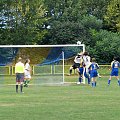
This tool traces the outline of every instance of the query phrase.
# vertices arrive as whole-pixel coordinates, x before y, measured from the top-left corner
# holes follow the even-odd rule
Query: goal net
[[[73,64],[74,58],[78,53],[86,51],[85,50],[85,45],[83,44],[78,45],[76,44],[70,44],[66,45],[8,45],[0,46],[0,71],[1,69],[0,77],[0,81],[4,80],[3,79],[2,77],[6,78],[11,75],[11,79],[15,79],[15,67],[14,67],[17,61],[18,57],[22,57],[24,63],[27,58],[29,58],[31,62],[30,61],[30,65],[32,69],[32,79],[31,83],[35,85],[54,84],[62,84],[66,82],[71,82],[72,80],[69,81],[67,76],[69,72],[69,67]],[[73,75],[76,75],[76,71],[75,72],[74,70]],[[14,81],[13,81],[9,83],[14,83]],[[85,83],[84,79],[83,82]],[[77,78],[76,81],[77,83]]]

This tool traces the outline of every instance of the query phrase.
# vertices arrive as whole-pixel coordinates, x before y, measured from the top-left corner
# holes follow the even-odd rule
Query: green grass
[[[107,86],[107,81],[108,77],[104,77],[98,80],[96,89],[91,87],[92,86],[84,85],[79,85],[71,84],[56,86],[32,86],[32,85],[27,88],[24,88],[24,94],[20,94],[20,93],[16,94],[15,91],[15,85],[8,85],[5,83],[14,83],[14,78],[7,77],[10,79],[6,79],[7,82],[1,83],[0,88],[0,119],[3,120],[119,120],[120,118],[120,113],[119,115],[120,107],[120,88],[117,84],[117,82],[114,78],[110,86]],[[66,76],[66,80],[69,81],[76,80],[77,76]]]

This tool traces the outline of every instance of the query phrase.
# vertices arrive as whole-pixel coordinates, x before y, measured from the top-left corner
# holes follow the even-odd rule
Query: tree
[[[84,41],[86,38],[87,37],[83,35],[86,34],[86,30],[84,29],[84,25],[83,27],[80,23],[71,22],[67,21],[68,22],[59,22],[57,21],[53,23],[53,26],[51,26],[49,39],[49,43],[52,44],[68,44],[77,43],[77,41]]]
[[[43,29],[43,25],[45,21],[47,21],[48,20],[44,17],[45,11],[45,9],[43,5],[43,1],[41,0],[18,0],[12,1],[12,0],[8,2],[8,1],[4,3],[3,4],[4,0],[3,0],[2,3],[2,18],[4,18],[2,21],[2,23],[6,23],[4,25],[2,24],[0,31],[0,41],[5,40],[0,44],[35,44],[42,39],[47,32],[47,30]]]
[[[98,32],[94,32],[94,36],[93,34],[92,38],[95,42],[96,41],[95,45],[91,46],[87,46],[87,48],[89,51],[92,57],[95,57],[99,63],[110,63],[112,60],[114,56],[120,56],[120,41],[119,43],[120,34],[116,33],[113,33],[105,30],[101,30]]]
[[[108,30],[115,32],[120,32],[120,0],[111,0],[111,1],[107,7],[107,11],[105,16],[104,17],[105,25]]]

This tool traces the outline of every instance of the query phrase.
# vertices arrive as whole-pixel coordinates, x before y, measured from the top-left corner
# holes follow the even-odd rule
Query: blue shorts
[[[16,73],[16,82],[24,82],[24,73]]]
[[[90,76],[91,78],[99,76],[98,75],[98,74],[97,70],[91,70],[90,72]]]
[[[118,76],[118,70],[112,70],[110,75],[113,76]]]

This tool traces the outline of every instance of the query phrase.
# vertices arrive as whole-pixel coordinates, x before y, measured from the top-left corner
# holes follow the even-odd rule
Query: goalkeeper
[[[77,82],[77,84],[81,84],[83,77],[83,57],[81,56],[80,62],[80,66],[81,67],[77,68],[77,71],[79,75],[79,82]]]
[[[74,69],[74,70],[80,67],[81,57],[82,57],[82,53],[78,53],[78,54],[74,59],[74,64],[70,67],[69,71],[69,75],[73,74],[72,73],[72,69]]]

